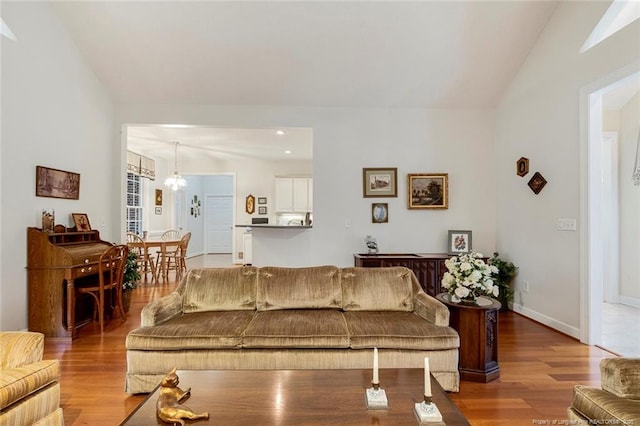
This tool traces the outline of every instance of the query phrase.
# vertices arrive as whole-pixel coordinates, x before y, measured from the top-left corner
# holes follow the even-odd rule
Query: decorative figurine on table
[[[209,419],[209,412],[198,414],[193,412],[187,407],[180,404],[190,398],[190,388],[185,391],[178,387],[179,382],[179,378],[176,372],[176,367],[163,378],[161,383],[160,394],[157,403],[157,414],[158,418],[167,423],[178,423],[183,426],[185,426],[185,420]]]
[[[365,243],[368,249],[368,253],[369,255],[373,255],[378,253],[378,246],[377,242],[375,238],[370,236],[371,235],[367,235],[365,239]]]

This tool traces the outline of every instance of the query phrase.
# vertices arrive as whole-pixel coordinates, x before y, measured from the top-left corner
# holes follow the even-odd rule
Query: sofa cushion
[[[257,310],[262,311],[282,309],[340,309],[342,305],[341,297],[342,293],[340,283],[339,268],[332,266],[321,266],[317,267],[298,268],[264,267],[260,268],[258,273],[257,294]]]
[[[313,310],[282,310],[257,312],[252,321],[244,332],[243,343],[244,348],[349,348],[349,336],[346,324],[341,311],[324,309],[317,309]]]
[[[598,421],[598,424],[640,424],[640,400],[636,400],[621,398],[611,393],[596,388],[579,385],[574,386],[572,409],[580,414],[585,418]]]
[[[257,275],[257,268],[247,266],[245,267],[219,268],[195,269],[190,271],[177,290],[183,295],[183,309],[185,313],[209,311],[254,310],[255,302]]]
[[[412,271],[403,267],[377,268],[354,267],[341,269],[343,310],[348,311],[413,311]]]
[[[149,350],[175,350],[198,349],[227,348],[240,348],[242,341],[241,334],[253,317],[256,311],[244,311],[238,310],[220,312],[216,311],[204,312],[197,312],[176,317],[157,326],[143,327],[133,330],[127,335],[126,342],[127,349]]]
[[[456,331],[450,327],[433,325],[429,323],[416,314],[409,312],[375,311],[352,311],[343,313],[351,336],[351,349],[375,348],[387,348],[413,350],[435,350],[459,348],[459,337]]]
[[[59,360],[45,360],[28,364],[21,367],[17,367],[2,369],[0,375],[0,411],[17,401],[23,399],[50,384],[58,381],[60,376]]]

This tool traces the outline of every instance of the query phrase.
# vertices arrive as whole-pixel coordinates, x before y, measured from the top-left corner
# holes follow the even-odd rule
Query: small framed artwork
[[[259,205],[266,205],[267,203],[267,198],[265,197],[258,197],[257,201]]]
[[[160,206],[156,206],[155,209],[155,214],[157,215],[161,215],[162,213],[162,207]]]
[[[448,209],[448,173],[438,173],[436,174],[408,174],[408,209]]]
[[[91,228],[89,220],[87,214],[83,213],[72,213],[72,218],[77,231],[80,232],[86,232],[91,231]]]
[[[42,210],[42,231],[51,233],[54,232],[55,220],[55,212],[52,208],[52,210]]]
[[[372,223],[388,223],[388,203],[373,203],[371,213],[372,211]]]
[[[155,206],[162,206],[163,200],[163,193],[162,189],[155,189]]]
[[[245,204],[245,210],[247,214],[253,214],[255,211],[255,197],[251,194],[246,197]]]
[[[536,172],[530,180],[529,179],[528,185],[535,194],[539,194],[544,187],[547,183],[547,182],[542,175],[538,172]]]
[[[469,253],[472,249],[472,231],[468,230],[448,230],[448,254],[455,255]]]
[[[258,214],[262,215],[266,215],[267,213],[267,207],[265,206],[259,206],[258,209]]]
[[[36,166],[36,196],[78,200],[79,196],[80,174],[41,166]]]
[[[529,159],[524,157],[522,157],[516,161],[516,172],[518,176],[523,177],[529,172]]]
[[[363,168],[363,197],[367,198],[380,197],[397,197],[397,168]]]

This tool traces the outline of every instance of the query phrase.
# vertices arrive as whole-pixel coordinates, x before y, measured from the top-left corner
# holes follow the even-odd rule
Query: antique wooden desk
[[[29,318],[29,330],[41,332],[48,338],[69,339],[76,337],[77,328],[92,319],[83,315],[83,304],[76,304],[75,295],[75,281],[97,280],[99,258],[112,243],[101,240],[98,230],[83,232],[44,232],[38,228],[28,227],[27,232],[27,263]]]

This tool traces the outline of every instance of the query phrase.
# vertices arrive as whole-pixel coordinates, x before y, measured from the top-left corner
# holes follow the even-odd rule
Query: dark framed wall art
[[[36,166],[36,196],[77,200],[79,199],[80,179],[80,174],[41,166]]]

